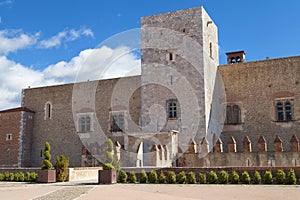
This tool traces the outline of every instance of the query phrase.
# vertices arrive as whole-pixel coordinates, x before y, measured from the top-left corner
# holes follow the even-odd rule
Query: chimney
[[[230,52],[226,53],[227,57],[227,62],[228,64],[232,64],[244,62],[246,61],[245,58],[246,52],[244,51],[238,51],[234,52]]]

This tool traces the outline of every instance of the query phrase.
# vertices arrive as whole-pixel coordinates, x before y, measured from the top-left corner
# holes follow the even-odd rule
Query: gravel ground
[[[37,198],[34,198],[34,200],[59,200],[57,199],[66,200],[72,200],[78,198],[80,195],[88,193],[93,187],[80,186],[76,186],[74,187],[66,187],[55,191]]]

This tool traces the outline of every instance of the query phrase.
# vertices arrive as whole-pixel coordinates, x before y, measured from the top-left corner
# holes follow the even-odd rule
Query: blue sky
[[[225,52],[245,49],[247,61],[263,60],[267,57],[274,58],[299,55],[300,33],[300,1],[296,0],[251,0],[246,1],[236,0],[183,0],[144,1],[132,0],[120,1],[114,0],[107,1],[91,0],[82,1],[60,0],[43,1],[37,0],[0,0],[0,109],[19,106],[21,89],[32,85],[32,87],[72,82],[82,59],[89,55],[93,48],[106,39],[121,32],[140,27],[140,17],[198,6],[203,6],[217,25],[219,30],[220,64],[226,64]],[[136,66],[135,58],[131,56],[124,58],[123,62]],[[96,54],[99,56],[109,54],[116,49],[103,49]]]

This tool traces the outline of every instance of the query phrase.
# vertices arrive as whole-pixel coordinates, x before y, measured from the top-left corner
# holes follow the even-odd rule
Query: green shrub
[[[147,183],[148,182],[148,178],[147,174],[143,169],[140,174],[140,183]]]
[[[231,184],[238,184],[239,182],[239,175],[234,169],[231,174],[230,181]]]
[[[261,176],[259,172],[257,171],[255,171],[253,179],[253,183],[256,184],[260,184],[261,182]]]
[[[128,178],[128,177],[127,173],[123,170],[120,170],[118,173],[118,182],[121,183],[126,183]]]
[[[210,184],[214,184],[217,183],[218,179],[218,177],[216,173],[217,172],[211,171],[210,171],[207,178],[207,182]]]
[[[183,184],[186,183],[186,175],[184,171],[183,171],[179,173],[177,177],[177,180],[179,184]]]
[[[158,179],[159,183],[165,183],[166,181],[166,177],[163,171],[160,171],[160,173]]]
[[[30,172],[26,172],[25,177],[25,181],[27,182],[31,182],[31,173]]]
[[[228,174],[226,171],[222,170],[219,175],[219,182],[222,184],[227,184],[228,182],[229,175]]]
[[[278,170],[276,173],[276,183],[279,184],[285,184],[286,179],[286,175],[284,171],[282,170]]]
[[[137,181],[136,175],[134,171],[131,171],[128,178],[129,183],[136,183]]]
[[[8,172],[4,172],[4,181],[10,181],[10,173]]]
[[[25,180],[25,174],[22,172],[20,172],[19,175],[19,180],[22,182],[26,181]]]
[[[16,182],[20,181],[19,177],[20,179],[20,174],[19,173],[15,173],[14,177],[14,181],[16,181]]]
[[[152,170],[149,174],[149,182],[152,183],[156,183],[158,179],[158,178],[157,174],[155,170]]]
[[[293,169],[290,169],[289,173],[288,171],[287,180],[287,184],[296,184],[297,181],[295,173]]]
[[[246,171],[245,170],[242,174],[241,181],[243,184],[250,184],[251,180],[249,173]]]
[[[14,173],[9,173],[9,181],[14,181]]]
[[[175,184],[176,182],[176,175],[174,171],[169,171],[168,174],[167,178],[167,182],[170,184]]]
[[[113,170],[116,168],[110,163],[106,163],[102,165],[104,171],[105,170]]]
[[[43,162],[44,166],[42,168],[43,170],[47,170],[52,168],[52,164],[50,160],[51,160],[51,156],[50,151],[51,150],[50,145],[48,142],[45,142],[44,153],[43,152],[44,158]]]
[[[273,183],[273,179],[272,172],[270,170],[266,170],[268,171],[265,171],[264,178],[264,184],[272,184]]]
[[[0,173],[0,181],[3,181],[4,179],[5,178],[3,173]]]
[[[55,167],[56,173],[56,180],[59,182],[63,182],[68,180],[68,176],[69,159],[62,155],[61,156],[57,156],[56,159]]]
[[[206,174],[204,173],[199,173],[199,183],[202,184],[206,184]]]
[[[118,173],[118,182],[121,183],[126,183],[127,181],[127,179],[128,177],[126,172],[122,170],[121,169]]]
[[[196,177],[194,171],[193,173],[192,171],[188,173],[187,177],[187,181],[189,184],[193,184],[197,183]]]
[[[36,182],[38,177],[38,174],[34,172],[31,172],[30,175],[30,182]]]

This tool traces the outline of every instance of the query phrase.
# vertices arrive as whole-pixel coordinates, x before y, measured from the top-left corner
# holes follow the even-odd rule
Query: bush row
[[[36,182],[38,175],[37,173],[33,172],[28,172],[24,173],[22,172],[18,173],[4,172],[5,173],[0,173],[0,181],[6,181],[23,182]]]
[[[246,170],[239,175],[235,170],[230,173],[223,170],[218,173],[214,171],[210,171],[209,173],[200,173],[196,174],[193,172],[188,172],[187,174],[183,171],[178,173],[177,175],[172,171],[165,172],[161,171],[157,174],[157,172],[153,170],[147,174],[144,170],[141,171],[138,180],[135,173],[131,172],[128,174],[122,170],[118,172],[118,183],[137,183],[137,181],[140,183],[166,183],[173,184],[177,183],[182,184],[186,183],[191,184],[197,184],[195,183],[204,184],[241,184],[297,184],[297,179],[294,170],[290,169],[288,173],[286,173],[282,170],[278,170],[273,175],[270,170],[266,170],[262,175],[260,172],[256,171],[251,178],[249,174]]]

